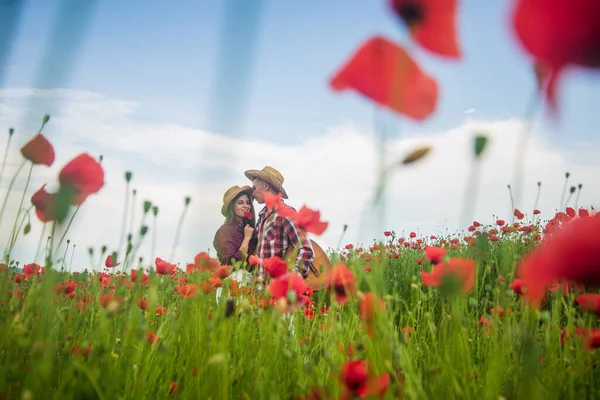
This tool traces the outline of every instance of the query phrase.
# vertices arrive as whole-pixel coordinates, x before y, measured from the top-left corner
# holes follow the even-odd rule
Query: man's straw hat
[[[282,198],[288,199],[288,196],[286,192],[283,187],[284,179],[283,175],[275,169],[269,166],[265,166],[262,170],[249,170],[245,171],[245,176],[252,181],[256,178],[260,179],[267,182],[282,193]]]
[[[222,216],[227,216],[227,210],[231,202],[241,193],[246,193],[251,201],[252,199],[252,188],[247,185],[241,187],[236,185],[229,188],[225,193],[223,197],[223,204],[221,210]]]

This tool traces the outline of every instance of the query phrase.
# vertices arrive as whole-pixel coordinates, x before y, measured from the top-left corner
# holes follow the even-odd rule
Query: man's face
[[[264,196],[267,191],[267,183],[257,178],[256,178],[252,181],[253,185],[253,198],[260,204],[264,204]]]

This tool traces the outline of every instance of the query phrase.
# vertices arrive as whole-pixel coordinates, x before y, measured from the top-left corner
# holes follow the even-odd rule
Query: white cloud
[[[346,223],[349,227],[342,244],[353,242],[369,243],[382,235],[365,210],[376,183],[376,158],[374,137],[370,132],[363,132],[351,124],[332,128],[326,132],[313,132],[298,144],[284,145],[225,136],[168,123],[147,123],[135,115],[138,104],[109,98],[95,93],[60,90],[44,91],[14,89],[0,91],[0,127],[17,127],[0,194],[4,196],[9,179],[20,159],[17,149],[28,140],[35,128],[24,129],[19,126],[29,96],[50,101],[60,100],[60,106],[44,132],[56,147],[57,159],[52,168],[36,167],[26,199],[45,182],[55,182],[57,171],[68,161],[84,150],[93,155],[103,154],[107,183],[98,195],[90,197],[81,209],[68,236],[77,246],[73,269],[89,268],[87,247],[106,245],[114,251],[120,234],[124,197],[124,171],[133,170],[132,187],[138,190],[135,227],[139,225],[143,200],[151,200],[160,207],[158,222],[156,255],[168,258],[185,195],[193,196],[175,259],[184,265],[198,252],[212,249],[213,235],[223,221],[220,212],[223,191],[232,185],[249,183],[243,174],[244,170],[270,165],[283,172],[290,204],[298,208],[305,204],[322,212],[322,219],[330,222],[329,229],[317,241],[326,247],[336,245]],[[466,120],[461,126],[449,131],[423,136],[412,136],[407,133],[386,145],[389,162],[400,158],[415,147],[428,144],[434,149],[422,162],[395,171],[388,184],[387,218],[383,229],[405,234],[414,230],[424,235],[437,234],[446,227],[452,232],[462,227],[458,221],[472,159],[472,140],[475,133],[484,132],[490,137],[490,143],[481,167],[481,183],[476,205],[470,213],[474,219],[489,223],[495,214],[509,220],[511,209],[506,185],[510,182],[517,140],[523,124],[517,119],[484,122]],[[542,181],[542,194],[539,205],[548,217],[556,210],[561,197],[564,172],[570,171],[574,183],[584,183],[579,205],[589,206],[600,197],[600,188],[593,184],[600,181],[600,163],[579,148],[574,156],[568,149],[551,147],[542,134],[534,133],[526,153],[523,203],[518,205],[524,213],[532,211],[538,181]],[[29,235],[20,239],[14,256],[22,262],[31,262],[41,231],[41,224],[33,217],[33,229]],[[5,243],[25,181],[23,174],[17,182],[1,226],[0,245]],[[149,262],[152,237],[150,233],[139,253]]]

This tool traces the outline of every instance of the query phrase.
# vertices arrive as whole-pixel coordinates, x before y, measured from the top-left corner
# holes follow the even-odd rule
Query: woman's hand
[[[250,240],[251,239],[254,232],[254,228],[247,224],[244,229],[244,239]]]

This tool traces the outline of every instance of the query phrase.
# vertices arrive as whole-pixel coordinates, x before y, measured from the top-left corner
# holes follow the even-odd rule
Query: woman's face
[[[249,198],[246,194],[244,194],[238,198],[234,203],[233,208],[234,214],[236,217],[243,218],[245,212],[250,212],[252,206],[251,202]]]

